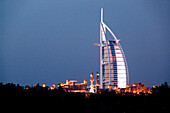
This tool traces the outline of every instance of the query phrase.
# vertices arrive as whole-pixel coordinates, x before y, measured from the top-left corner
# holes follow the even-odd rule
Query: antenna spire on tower
[[[101,22],[103,22],[103,8],[101,8]]]

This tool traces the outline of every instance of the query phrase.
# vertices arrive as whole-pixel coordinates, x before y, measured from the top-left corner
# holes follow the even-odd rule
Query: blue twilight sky
[[[96,73],[99,69],[99,47],[93,45],[93,43],[99,43],[100,8],[104,7],[104,21],[121,41],[122,46],[126,56],[129,68],[130,78],[130,85],[134,82],[141,82],[149,86],[156,85],[160,85],[166,81],[170,84],[170,59],[170,50],[169,46],[170,40],[170,0],[0,0],[0,82],[4,83],[9,82],[17,83],[23,85],[31,85],[34,83],[45,83],[49,85],[60,82],[65,82],[66,79],[75,79],[79,82],[83,82],[83,79],[87,79],[89,84],[89,76],[91,72]]]

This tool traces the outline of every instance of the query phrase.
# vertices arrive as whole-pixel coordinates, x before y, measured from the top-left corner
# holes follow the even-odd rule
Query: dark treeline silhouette
[[[24,97],[24,101],[26,101],[26,96],[28,101],[29,100],[31,96],[31,100],[28,103],[34,104],[31,106],[43,105],[41,104],[46,103],[45,106],[49,104],[50,103],[52,110],[57,109],[58,111],[71,112],[88,113],[86,112],[101,113],[153,113],[169,113],[170,107],[169,109],[170,103],[169,105],[170,91],[170,87],[169,87],[167,82],[165,82],[165,83],[152,89],[152,94],[147,94],[135,95],[135,96],[128,93],[121,95],[123,94],[116,94],[115,91],[110,91],[110,92],[106,90],[102,92],[98,93],[91,94],[87,93],[73,93],[65,91],[60,87],[56,89],[52,90],[47,87],[43,87],[38,84],[34,87],[30,87],[27,89],[24,87],[17,84],[9,83],[6,84],[0,83],[0,95],[1,99],[4,97]],[[44,108],[40,108],[43,109],[47,107],[45,107]]]

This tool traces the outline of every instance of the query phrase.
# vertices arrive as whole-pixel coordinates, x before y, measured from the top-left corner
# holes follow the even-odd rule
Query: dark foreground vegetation
[[[119,94],[117,94],[113,91],[110,92],[106,91],[101,92],[96,94],[74,93],[66,92],[61,88],[56,89],[52,90],[48,89],[48,87],[42,87],[38,83],[36,87],[32,87],[28,89],[25,89],[24,87],[10,83],[6,84],[0,83],[0,91],[1,105],[3,100],[7,101],[6,107],[11,105],[15,108],[23,108],[25,112],[26,111],[32,109],[37,110],[37,108],[39,112],[45,110],[51,110],[51,112],[55,112],[57,113],[61,112],[65,113],[69,112],[88,113],[170,113],[170,88],[167,83],[166,81],[165,83],[158,87],[154,88],[152,88],[152,94],[148,94],[134,95],[126,93],[125,95]],[[20,105],[17,104],[18,101]]]

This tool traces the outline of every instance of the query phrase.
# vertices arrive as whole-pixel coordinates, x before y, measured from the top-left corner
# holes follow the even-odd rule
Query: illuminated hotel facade
[[[85,81],[82,83],[77,83],[77,80],[66,80],[66,84],[62,83],[58,83],[58,87],[62,87],[65,91],[72,92],[83,92],[81,93],[86,92],[87,86],[87,80],[83,80]]]
[[[120,44],[119,41],[114,34],[110,29],[103,21],[103,7],[101,10],[101,14],[100,31],[100,44],[94,44],[100,46],[100,88],[104,89],[110,87],[112,88],[116,86],[119,88],[126,88],[126,85],[129,84],[129,76],[127,62],[124,53]],[[107,34],[106,36],[106,31],[110,33],[113,39],[109,40],[108,39]]]

